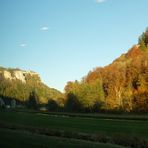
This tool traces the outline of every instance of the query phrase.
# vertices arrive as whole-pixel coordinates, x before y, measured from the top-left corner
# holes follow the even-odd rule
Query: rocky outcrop
[[[23,82],[21,83],[26,83],[25,76],[25,74],[21,71],[14,71],[13,76],[14,74],[14,78],[19,80]]]
[[[26,83],[26,76],[28,75],[32,76],[36,75],[39,76],[37,73],[30,71],[14,70],[13,71],[11,70],[6,69],[4,70],[0,70],[0,74],[3,75],[4,78],[7,79],[12,80],[16,80],[16,79],[21,81],[22,83]]]
[[[47,101],[52,99],[57,101],[57,103],[62,104],[60,101],[58,103],[58,99],[60,98],[64,98],[63,94],[57,90],[49,87],[42,82],[38,73],[31,71],[27,71],[19,69],[13,68],[8,68],[0,67],[0,97],[6,102],[12,100],[10,99],[14,99],[21,102],[27,101],[30,99],[30,95],[34,92],[37,97],[38,103],[43,104],[45,104],[49,102]],[[2,104],[1,101],[0,99],[0,104]]]
[[[12,78],[11,73],[8,71],[4,70],[3,73],[5,79],[10,79],[11,81]]]

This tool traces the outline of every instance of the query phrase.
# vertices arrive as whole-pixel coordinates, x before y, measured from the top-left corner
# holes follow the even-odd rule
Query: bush
[[[56,101],[50,99],[48,102],[47,107],[49,111],[58,111],[59,106],[58,105]]]
[[[148,148],[148,141],[144,139],[137,137],[132,137],[122,134],[117,134],[115,135],[114,135],[112,139],[112,143],[120,145],[127,146],[134,148]]]
[[[100,134],[98,134],[94,136],[94,140],[98,142],[105,143],[106,143],[110,140],[109,139],[106,135]]]

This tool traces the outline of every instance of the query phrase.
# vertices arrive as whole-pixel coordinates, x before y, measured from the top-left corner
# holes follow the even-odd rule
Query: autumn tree
[[[97,111],[101,109],[112,110],[123,110],[127,112],[136,111],[147,111],[148,105],[148,60],[148,27],[145,32],[140,36],[139,41],[139,45],[135,45],[125,54],[123,54],[109,65],[102,68],[100,67],[96,68],[89,72],[87,76],[83,77],[81,81],[68,82],[65,88],[66,94],[72,93],[74,95],[73,100],[77,99],[82,106],[82,108],[88,111]]]

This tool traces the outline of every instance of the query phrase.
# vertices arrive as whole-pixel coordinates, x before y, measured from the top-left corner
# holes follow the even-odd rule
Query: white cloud
[[[102,3],[106,1],[107,0],[96,0],[96,3]]]
[[[26,43],[22,43],[18,46],[22,47],[26,47],[28,45]]]
[[[42,31],[46,31],[50,29],[46,26],[44,26],[39,29]]]

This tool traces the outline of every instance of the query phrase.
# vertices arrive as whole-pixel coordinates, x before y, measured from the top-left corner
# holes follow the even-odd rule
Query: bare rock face
[[[10,72],[5,70],[3,73],[3,74],[6,79],[10,79],[11,81],[12,77]]]
[[[30,71],[16,70],[14,70],[10,72],[9,70],[5,69],[4,71],[0,71],[0,74],[3,74],[4,78],[7,79],[12,80],[16,80],[16,79],[21,81],[22,83],[26,83],[26,77],[27,75],[34,76],[36,75],[39,76],[37,73]]]
[[[25,77],[25,73],[24,75],[23,71],[14,71],[13,75],[14,73],[14,78],[19,80],[23,82],[21,83],[26,83]]]

